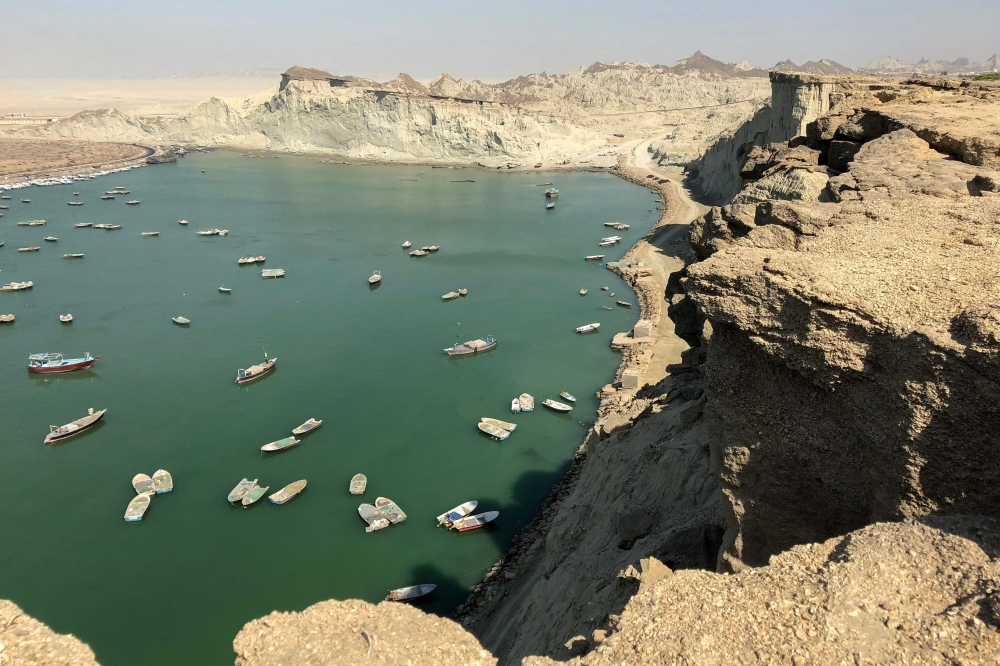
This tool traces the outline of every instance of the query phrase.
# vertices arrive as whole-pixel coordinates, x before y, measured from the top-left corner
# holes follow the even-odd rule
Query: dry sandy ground
[[[209,97],[240,97],[263,91],[278,84],[280,78],[239,78],[206,77],[202,78],[120,79],[12,79],[0,78],[0,115],[8,113],[22,113],[35,116],[65,117],[83,110],[114,107],[124,112],[146,115],[175,115]]]
[[[84,171],[85,167],[111,165],[139,158],[148,154],[148,150],[139,146],[128,144],[69,141],[10,140],[0,138],[0,186],[5,181],[13,182],[22,180],[29,174],[48,174],[77,169]]]

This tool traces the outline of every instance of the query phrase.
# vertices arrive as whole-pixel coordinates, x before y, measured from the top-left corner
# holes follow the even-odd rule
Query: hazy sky
[[[265,2],[260,0],[92,1],[53,0],[24,2],[4,2],[0,27],[0,77],[150,77],[193,72],[239,71],[249,68],[283,69],[294,64],[388,80],[402,70],[424,80],[445,71],[457,77],[497,80],[537,71],[560,73],[597,61],[622,60],[669,64],[700,49],[716,59],[770,66],[786,57],[798,62],[826,57],[854,67],[886,54],[912,62],[922,57],[951,60],[963,56],[982,61],[1000,49],[1000,1],[842,0],[838,2],[717,0],[645,2],[634,0],[454,2],[296,0]]]

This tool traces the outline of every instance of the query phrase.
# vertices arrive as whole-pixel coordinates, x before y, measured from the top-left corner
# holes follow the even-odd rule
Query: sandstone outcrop
[[[71,635],[57,634],[44,624],[26,614],[15,604],[6,600],[0,600],[0,666],[98,666],[94,653],[87,645]]]

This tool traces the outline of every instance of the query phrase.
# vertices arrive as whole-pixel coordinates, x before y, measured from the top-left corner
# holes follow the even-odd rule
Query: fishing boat
[[[361,495],[365,492],[367,484],[367,477],[363,474],[360,473],[353,476],[349,485],[349,492],[353,495]]]
[[[12,314],[4,314],[0,316],[0,323],[13,323],[15,320],[15,316]]]
[[[545,190],[545,198],[557,198],[559,194],[559,190],[552,188]]]
[[[109,230],[118,230],[122,229],[122,225],[118,224],[108,224],[103,227],[104,229]]]
[[[468,290],[464,288],[460,288],[458,291],[459,296],[467,296],[468,292]]]
[[[150,504],[150,496],[146,494],[141,494],[131,500],[128,505],[124,516],[125,522],[137,522],[141,521]]]
[[[138,200],[131,200],[126,202],[127,205],[136,205],[140,204],[140,201]],[[127,192],[123,192],[123,194],[125,193]]]
[[[459,296],[459,292],[452,291],[442,295],[442,301],[447,301],[457,299]]]
[[[485,434],[499,441],[504,441],[510,436],[510,432],[494,425],[480,421],[477,425],[478,429]]]
[[[65,323],[71,323],[73,320],[73,315],[71,314],[66,314],[64,315],[59,315],[59,318],[60,322]]]
[[[79,196],[79,192],[73,192],[73,196]]]
[[[494,349],[498,344],[498,340],[488,335],[485,339],[478,339],[455,345],[443,351],[450,356],[454,356],[473,355]]]
[[[594,323],[575,328],[576,333],[585,334],[597,331],[600,327],[600,323]]]
[[[19,248],[18,252],[35,252],[40,250],[40,247],[36,246],[33,246],[29,247]]]
[[[234,488],[229,494],[227,499],[231,503],[239,501],[253,489],[257,486],[258,479],[254,479],[253,481],[243,478]]]
[[[220,236],[224,236],[228,234],[228,229],[216,229],[216,234]]]
[[[231,288],[227,288],[223,286],[221,286],[217,289],[222,293],[227,293],[225,294],[231,293],[232,289]]]
[[[25,198],[20,201],[23,203],[31,203],[31,200],[26,198]]]
[[[389,527],[391,524],[387,517],[381,514],[377,508],[370,504],[361,504],[358,508],[359,515],[367,524],[365,531],[368,533],[380,530]]]
[[[372,275],[368,278],[368,282],[371,287],[380,283],[382,278],[379,270],[375,270]]]
[[[116,196],[104,194],[99,198],[102,200],[114,200]]]
[[[50,426],[50,433],[45,437],[44,442],[46,444],[67,439],[83,432],[89,429],[102,419],[107,410],[106,409],[95,412],[92,407],[88,411],[88,415],[60,427]]]
[[[405,241],[402,245],[401,247],[405,249],[407,249],[411,247],[412,245],[413,244],[409,241]]]
[[[621,236],[614,236],[610,237],[606,237],[601,239],[602,243],[606,242],[615,243],[619,242],[623,239],[622,238]]]
[[[125,186],[115,186],[113,191],[127,191]]]
[[[521,410],[520,402],[518,398],[512,399],[511,408],[512,413],[519,413]]]
[[[44,240],[48,242],[57,242],[59,238],[50,236],[46,236],[45,238],[44,236]]]
[[[273,504],[284,504],[302,492],[307,485],[307,481],[304,479],[292,483],[286,486],[268,498]]]
[[[407,515],[390,499],[383,497],[378,497],[375,501],[374,505],[380,514],[393,524],[397,524],[403,522],[407,519]]]
[[[576,402],[577,399],[572,395],[565,391],[564,391],[560,393],[560,395],[563,399],[567,400],[570,402]]]
[[[587,261],[599,261],[603,259],[605,255],[588,255],[583,258]]]
[[[421,257],[426,256],[430,253],[429,252],[425,250],[414,250],[409,253],[411,257]]]
[[[423,248],[421,248],[429,252],[435,252],[439,250],[441,246],[435,245],[430,245],[432,246],[427,246]]]
[[[238,259],[238,265],[246,265],[253,264],[257,262],[257,258],[252,256],[250,257],[242,257]],[[199,232],[199,234],[204,235]]]
[[[572,410],[572,406],[549,399],[543,400],[543,405],[554,411],[564,413],[568,412]]]
[[[603,291],[608,291],[609,289],[609,287],[607,286],[602,286],[601,289]]]
[[[555,202],[548,202],[550,203],[546,203],[545,208],[549,210],[554,209],[555,207]]]
[[[266,444],[260,448],[262,452],[274,452],[284,450],[298,445],[301,442],[293,436],[291,436]]]
[[[111,225],[104,223],[93,224],[93,229],[109,229]]]
[[[217,231],[215,230],[204,230],[200,231],[196,231],[196,235],[203,236],[212,236],[217,235]]]
[[[159,469],[153,474],[152,479],[156,494],[161,494],[173,491],[173,482],[171,474],[164,469]]]
[[[18,291],[28,289],[33,287],[33,281],[28,281],[26,282],[14,282],[8,283],[0,287],[0,291]]]
[[[261,275],[263,279],[268,279],[281,278],[285,276],[285,272],[284,269],[263,269]]]
[[[438,525],[448,526],[455,521],[468,515],[478,506],[478,501],[474,500],[463,503],[447,512],[436,517]]]
[[[522,412],[533,412],[534,408],[534,397],[526,393],[524,393],[519,396],[519,400],[520,408]]]
[[[465,517],[453,522],[450,527],[460,532],[463,532],[481,528],[496,519],[499,515],[499,511],[492,511]]]
[[[188,225],[188,221],[186,220],[179,220],[179,224],[182,225]]]
[[[488,417],[482,417],[480,421],[500,428],[509,432],[513,432],[516,428],[517,424]]]
[[[580,293],[581,296],[585,296],[588,292],[588,290],[586,289],[581,289],[579,293]]]
[[[255,486],[248,491],[240,500],[243,508],[246,508],[257,502],[260,498],[264,496],[269,489],[269,486],[262,487],[258,486]]]
[[[69,205],[74,206],[80,206],[84,205],[84,202],[80,201],[71,201],[66,203]]]
[[[186,326],[190,324],[190,320],[181,316],[173,317],[172,320],[175,324],[179,325]]]
[[[138,494],[155,494],[155,486],[152,478],[145,474],[139,473],[132,478],[132,485]]]
[[[145,237],[149,237],[158,236],[159,232],[157,231],[153,231],[155,232],[141,232],[141,236]]]
[[[83,258],[85,254],[81,253],[75,253],[71,254],[64,254],[63,257],[65,259],[74,259]]]
[[[263,363],[254,365],[248,368],[239,370],[235,381],[239,385],[245,384],[260,378],[274,369],[277,358],[269,359],[265,351]]]
[[[410,601],[428,595],[436,589],[437,584],[422,584],[391,590],[385,598],[386,601],[399,601],[397,602]]]
[[[615,244],[615,242],[611,241],[601,241],[603,242],[599,242],[599,246],[605,247],[609,247]]]
[[[82,358],[65,359],[62,352],[56,353],[38,353],[29,355],[29,362],[27,367],[28,373],[51,374],[57,374],[88,369],[100,358],[90,356],[88,351]]]
[[[616,295],[615,294],[614,292],[610,292],[609,297],[613,297],[612,298]]]
[[[619,306],[627,308],[631,308],[632,304],[628,302],[617,300],[616,303]]]
[[[324,421],[311,418],[298,427],[294,428],[292,432],[295,435],[300,435],[308,433],[319,428]]]

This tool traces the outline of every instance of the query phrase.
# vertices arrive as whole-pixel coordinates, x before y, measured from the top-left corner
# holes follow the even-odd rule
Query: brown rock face
[[[18,606],[7,600],[0,600],[0,663],[4,666],[99,666],[90,647],[71,635],[57,634],[44,624],[25,614]]]

